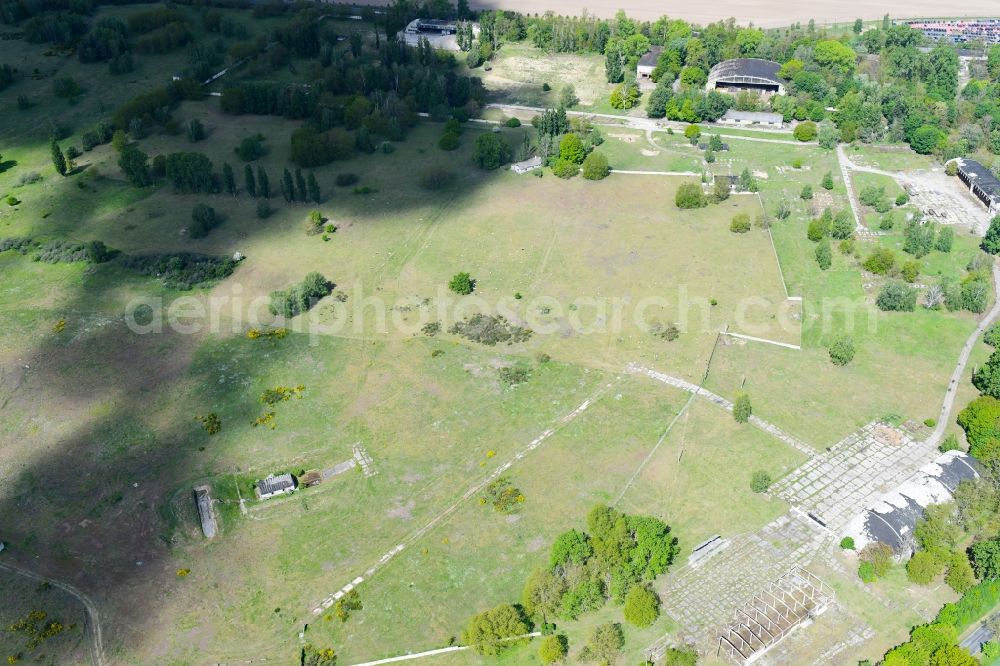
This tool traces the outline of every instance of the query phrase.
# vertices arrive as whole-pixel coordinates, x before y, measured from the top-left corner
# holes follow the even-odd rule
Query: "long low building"
[[[716,90],[733,93],[744,91],[756,92],[766,96],[774,94],[784,95],[786,91],[784,82],[778,75],[781,65],[776,62],[761,59],[749,58],[742,58],[723,61],[714,66],[709,73],[706,85],[706,91]]]
[[[920,469],[917,473],[894,490],[884,495],[873,505],[852,520],[847,526],[846,535],[852,537],[858,552],[870,543],[879,542],[889,545],[899,557],[908,557],[914,550],[914,530],[926,507],[932,504],[940,504],[952,500],[954,491],[963,480],[970,480],[979,477],[978,462],[966,453],[959,451],[948,451]]]
[[[970,192],[986,206],[990,214],[1000,214],[1000,181],[991,170],[975,160],[964,158],[957,158],[955,162],[957,167],[957,174],[961,181],[969,188]]]
[[[720,123],[738,126],[749,126],[756,125],[780,129],[783,125],[783,115],[778,113],[765,112],[738,111],[730,108],[719,121]]]

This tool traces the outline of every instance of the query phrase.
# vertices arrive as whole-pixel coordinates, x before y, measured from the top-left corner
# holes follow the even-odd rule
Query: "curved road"
[[[949,382],[939,416],[937,425],[928,440],[935,444],[939,443],[949,423],[949,419],[960,382],[970,355],[977,341],[987,328],[994,323],[1000,314],[1000,268],[994,261],[993,272],[995,303],[992,308],[982,320],[966,341]]]
[[[91,646],[93,662],[98,666],[107,666],[104,656],[102,634],[97,607],[90,598],[71,585],[43,576],[9,563],[0,563],[0,569],[18,575],[43,583],[47,583],[62,590],[77,599],[85,608],[91,630]]]

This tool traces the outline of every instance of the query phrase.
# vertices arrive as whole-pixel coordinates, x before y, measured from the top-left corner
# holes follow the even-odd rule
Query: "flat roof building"
[[[781,128],[783,125],[783,118],[782,114],[767,112],[752,112],[740,111],[729,109],[719,121],[721,123],[735,125],[760,125],[773,128]]]
[[[268,499],[279,495],[290,494],[295,490],[296,484],[293,476],[289,473],[278,475],[270,475],[266,478],[257,482],[256,491],[257,496],[261,499]]]
[[[1000,180],[987,168],[977,161],[965,158],[958,158],[955,160],[957,167],[957,175],[964,184],[969,187],[970,192],[983,203],[991,214],[1000,213]]]
[[[781,65],[776,62],[760,59],[746,58],[723,61],[717,64],[709,73],[706,85],[706,91],[719,90],[725,92],[735,92],[748,91],[757,92],[765,95],[780,94],[785,94],[785,87],[784,82],[778,75]]]
[[[217,532],[217,524],[209,488],[206,484],[194,488],[195,499],[204,536],[207,538],[213,538]]]

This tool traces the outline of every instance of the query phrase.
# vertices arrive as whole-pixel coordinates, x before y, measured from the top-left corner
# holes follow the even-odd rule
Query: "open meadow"
[[[705,539],[751,534],[790,512],[788,502],[753,487],[756,472],[778,480],[858,427],[879,418],[921,421],[937,414],[959,351],[978,321],[974,314],[918,307],[912,312],[882,312],[874,303],[883,278],[864,271],[859,261],[877,246],[903,252],[903,225],[835,249],[830,270],[820,270],[807,228],[811,219],[849,206],[836,152],[768,133],[703,127],[729,144],[711,163],[679,132],[599,125],[611,174],[600,180],[477,168],[478,145],[497,137],[514,149],[537,138],[530,123],[457,122],[457,147],[442,149],[443,123],[414,115],[403,136],[354,153],[361,130],[347,129],[352,156],[302,168],[321,191],[308,202],[279,195],[283,172],[296,170],[292,144],[303,118],[225,112],[218,96],[194,95],[168,108],[170,119],[131,141],[151,158],[193,151],[235,172],[233,191],[181,193],[162,176],[146,187],[132,186],[121,168],[130,149],[126,135],[81,152],[65,177],[53,167],[49,136],[68,149],[127,100],[189,67],[186,50],[136,57],[134,72],[118,76],[49,46],[2,40],[0,62],[15,62],[25,75],[0,94],[0,322],[0,498],[1,557],[82,590],[100,609],[105,657],[110,664],[293,663],[305,645],[335,648],[341,663],[357,663],[457,644],[471,615],[502,603],[519,603],[528,575],[550,563],[553,542],[568,529],[586,530],[588,511],[601,504],[664,521],[677,541],[676,569]],[[584,107],[603,108],[607,90],[601,56],[541,58],[524,45],[506,48],[483,80],[488,98],[526,105],[555,105],[562,83],[573,83]],[[20,648],[18,635],[0,633],[0,651],[30,663],[86,663],[91,650],[82,608],[70,596],[0,571],[4,626],[37,609],[66,627],[42,647]],[[848,608],[829,631],[911,604],[874,643],[882,650],[949,594],[936,592],[922,607],[898,569],[873,601],[855,579],[849,554],[828,575]],[[921,262],[919,280],[962,279],[980,240],[959,228],[951,252],[931,252]],[[748,172],[759,188],[688,210],[677,208],[678,189]],[[595,626],[623,620],[622,607],[602,599],[597,609],[558,622],[576,661]],[[282,318],[267,307],[312,272],[321,273],[330,292],[304,311]],[[681,636],[677,620],[663,613],[642,628],[626,625],[623,652],[632,664],[662,635]],[[491,658],[467,652],[436,657],[432,664],[535,663],[538,640]],[[236,70],[217,88],[270,75],[285,85],[316,64],[294,53],[272,71]],[[285,472],[323,482],[268,501],[254,496],[256,480]],[[722,402],[747,393],[756,415],[792,436],[781,439],[758,424],[738,423]],[[926,167],[926,158],[865,149],[857,161],[887,169]],[[205,31],[200,9],[184,6],[194,43],[224,50],[236,41]],[[205,539],[192,490],[210,486],[219,535]],[[324,600],[359,578],[362,607],[341,618]],[[844,333],[855,339],[857,358],[844,368],[830,363],[829,345]],[[270,174],[271,197],[250,196],[243,173]],[[250,36],[275,28],[280,19],[224,12],[246,22]],[[52,80],[77,79],[83,90],[73,101],[53,96]],[[215,209],[219,225],[199,235],[192,217],[205,204]],[[100,263],[70,256],[97,240],[112,250]],[[192,257],[229,272],[194,277],[183,262]],[[876,184],[897,195],[889,178],[858,173],[855,188]],[[139,7],[101,7],[100,18],[124,18]],[[464,295],[448,283],[463,271],[472,282]],[[791,16],[765,5],[759,24]],[[261,151],[245,160],[240,145],[256,137]],[[500,508],[496,481],[516,500]],[[703,386],[721,399],[692,396],[691,385]],[[733,218],[751,220],[751,228],[734,234]],[[330,21],[330,28],[347,32],[354,23]],[[346,38],[330,48],[346,58]],[[958,400],[974,397],[967,380]]]

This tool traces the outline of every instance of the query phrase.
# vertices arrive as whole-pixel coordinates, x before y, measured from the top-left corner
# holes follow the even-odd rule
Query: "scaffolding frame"
[[[734,610],[732,621],[720,632],[717,654],[727,656],[741,666],[751,663],[780,641],[806,620],[822,612],[833,598],[832,590],[818,577],[802,567],[796,567],[760,590],[743,606]]]

